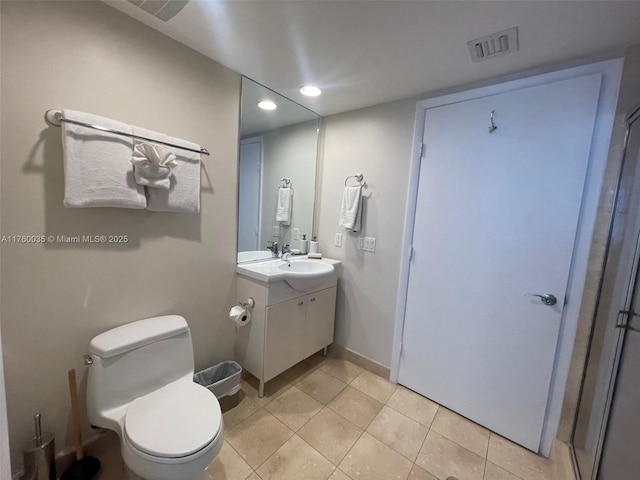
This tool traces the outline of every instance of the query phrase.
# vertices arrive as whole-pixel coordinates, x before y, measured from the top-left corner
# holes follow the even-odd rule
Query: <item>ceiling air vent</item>
[[[189,0],[128,0],[128,1],[150,14],[166,22],[172,18],[183,9]]]
[[[467,42],[467,44],[473,63],[477,62],[495,57],[518,50],[518,31],[517,26],[509,29]]]

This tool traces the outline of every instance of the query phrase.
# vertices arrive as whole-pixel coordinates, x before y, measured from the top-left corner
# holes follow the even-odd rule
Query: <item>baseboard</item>
[[[552,480],[578,480],[574,467],[570,446],[556,438],[553,441],[551,449],[550,458],[552,465]]]
[[[329,345],[329,356],[346,360],[368,371],[386,379],[389,379],[390,375],[390,368],[383,365],[367,357],[347,348],[335,344]]]

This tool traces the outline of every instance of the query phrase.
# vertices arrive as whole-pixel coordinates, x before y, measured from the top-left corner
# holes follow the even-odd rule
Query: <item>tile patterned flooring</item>
[[[221,452],[206,471],[212,480],[445,480],[451,475],[463,480],[551,480],[551,461],[530,452],[404,387],[395,385],[347,361],[314,356],[292,368],[267,384],[264,398],[257,397],[257,381],[251,377],[243,381],[241,399],[238,405],[224,414],[225,440]],[[107,454],[99,480],[121,479],[122,465],[116,450]]]

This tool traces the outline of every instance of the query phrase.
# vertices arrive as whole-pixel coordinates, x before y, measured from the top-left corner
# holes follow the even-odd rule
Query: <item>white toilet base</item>
[[[127,480],[144,480],[143,478],[138,475],[130,469],[125,465],[127,477]]]
[[[145,479],[141,477],[127,467],[125,465],[127,475],[127,479],[125,480],[155,480],[153,479]],[[210,480],[211,476],[207,475],[206,471],[203,471],[201,475],[194,478],[191,480]]]
[[[156,459],[134,449],[125,438],[121,438],[121,453],[128,471],[130,470],[132,475],[138,475],[129,478],[129,480],[205,480],[209,479],[205,470],[217,455],[222,447],[223,441],[223,425],[219,434],[204,451],[200,451],[188,459],[181,462],[165,461],[160,462]]]

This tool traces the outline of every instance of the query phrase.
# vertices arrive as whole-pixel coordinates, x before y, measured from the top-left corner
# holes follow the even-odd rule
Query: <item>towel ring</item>
[[[347,186],[347,183],[350,178],[354,178],[359,184],[361,187],[363,184],[363,178],[364,178],[362,173],[356,173],[358,174],[347,176],[345,179],[344,185]]]
[[[286,187],[290,186],[291,182],[291,181],[290,177],[284,177],[279,180],[282,182],[284,182],[285,183],[278,186],[280,187]]]

